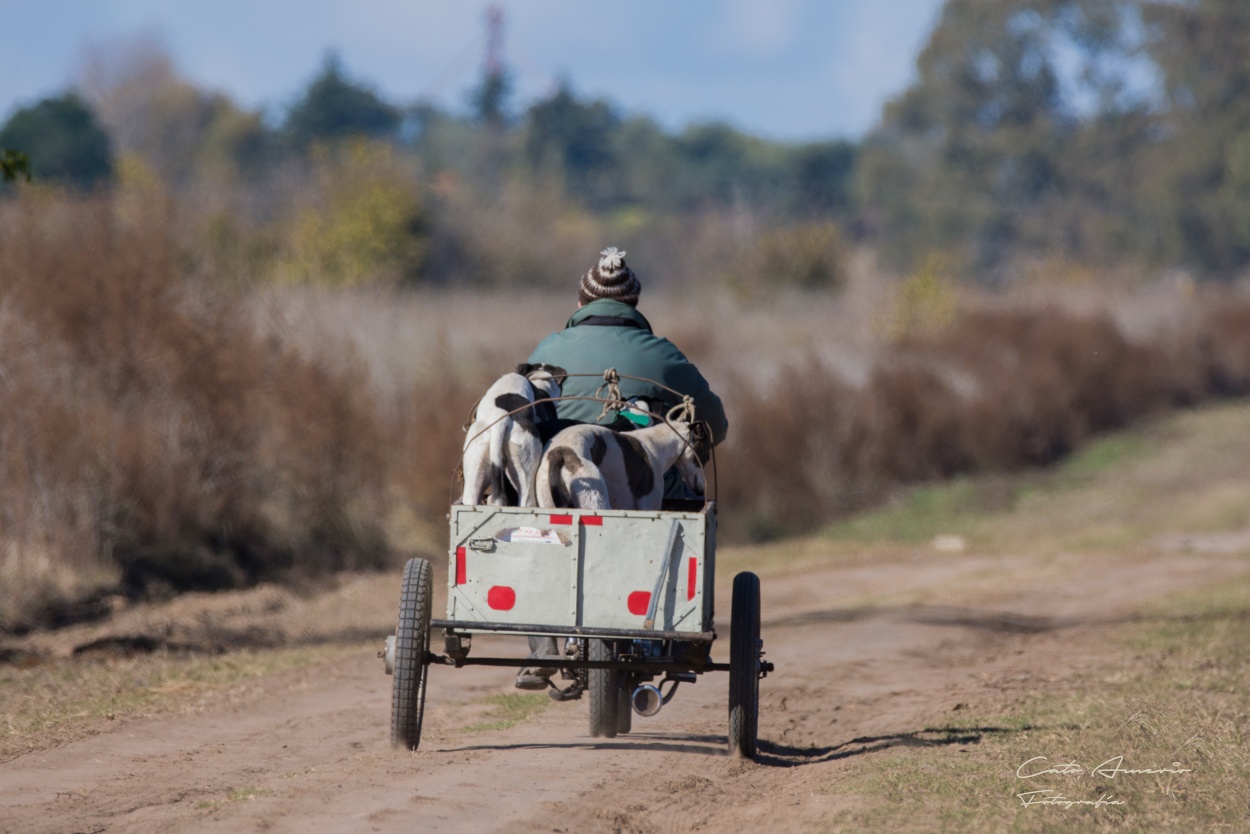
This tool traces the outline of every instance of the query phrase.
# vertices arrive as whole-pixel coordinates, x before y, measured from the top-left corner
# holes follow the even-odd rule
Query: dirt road
[[[316,831],[321,832],[559,832],[812,831],[851,798],[829,788],[877,751],[901,745],[933,746],[933,755],[960,756],[993,728],[942,733],[959,710],[1002,700],[1005,693],[1060,686],[1073,675],[1107,660],[1106,626],[1121,621],[1152,597],[1245,572],[1250,564],[1217,548],[1158,549],[1091,563],[1078,557],[1037,560],[923,552],[883,564],[808,569],[765,578],[763,585],[765,649],[778,670],[762,683],[759,762],[734,761],[725,754],[727,675],[712,673],[681,689],[676,699],[653,719],[634,718],[634,733],[610,741],[587,736],[586,701],[552,705],[534,718],[506,729],[465,730],[490,721],[487,696],[512,691],[507,669],[432,669],[422,749],[413,755],[389,747],[390,679],[367,650],[345,661],[270,676],[231,706],[187,718],[118,721],[97,735],[0,763],[0,832]],[[474,654],[520,651],[520,640],[477,642]],[[728,587],[717,594],[728,608]],[[724,660],[727,638],[715,653]]]

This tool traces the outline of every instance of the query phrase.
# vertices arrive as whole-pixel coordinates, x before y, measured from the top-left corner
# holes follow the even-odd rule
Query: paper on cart
[[[500,541],[514,543],[528,543],[561,545],[565,543],[555,530],[546,530],[535,527],[518,527],[503,529],[495,538]]]

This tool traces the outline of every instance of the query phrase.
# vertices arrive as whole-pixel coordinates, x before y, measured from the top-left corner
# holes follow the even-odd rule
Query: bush
[[[721,455],[720,492],[728,536],[766,537],[813,528],[848,510],[878,501],[896,486],[972,472],[1003,471],[1053,464],[1098,433],[1120,428],[1161,409],[1192,404],[1208,397],[1250,395],[1250,302],[1221,295],[1200,306],[1189,327],[1148,344],[1130,343],[1106,316],[1079,316],[1056,309],[970,311],[941,330],[905,339],[889,350],[863,386],[853,387],[813,360],[794,365],[764,391],[744,384],[732,386],[729,440]]]
[[[111,142],[93,113],[75,93],[68,93],[58,97],[45,99],[31,106],[19,109],[0,130],[0,148],[9,148],[25,154],[29,161],[29,173],[36,179],[60,183],[86,189],[106,182],[112,177],[113,157]]]
[[[279,271],[285,281],[338,287],[365,284],[392,286],[401,282],[418,283],[428,244],[426,237],[427,218],[415,179],[387,145],[358,140],[336,148],[318,146],[312,156],[314,191],[292,216]]]
[[[99,199],[77,201],[29,191],[0,214],[0,345],[7,393],[0,421],[0,539],[5,555],[0,593],[0,632],[54,622],[67,600],[120,591],[134,598],[181,590],[235,587],[265,578],[379,566],[387,556],[380,520],[387,509],[387,428],[376,412],[365,374],[333,371],[254,331],[251,316],[238,300],[183,280],[184,254],[175,246],[168,207],[155,200],[132,217],[136,204]]]
[[[830,222],[812,222],[772,229],[761,233],[748,247],[740,263],[728,273],[732,284],[747,294],[788,287],[804,290],[838,290],[845,284],[847,253],[837,226]]]

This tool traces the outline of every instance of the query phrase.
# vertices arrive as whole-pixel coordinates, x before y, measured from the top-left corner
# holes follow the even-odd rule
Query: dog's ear
[[[559,385],[563,385],[568,376],[568,371],[562,367],[543,363],[537,366],[541,369],[549,373]]]
[[[564,382],[568,375],[568,373],[564,368],[544,363],[522,363],[517,365],[516,369],[516,373],[528,377],[535,372],[542,371],[548,374],[558,385],[563,386]]]

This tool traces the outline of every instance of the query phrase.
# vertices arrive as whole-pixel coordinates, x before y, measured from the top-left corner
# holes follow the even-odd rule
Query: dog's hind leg
[[[535,485],[535,476],[542,460],[542,443],[536,431],[519,422],[514,425],[509,444],[509,479],[516,487],[518,495],[518,506],[529,507],[538,506]]]
[[[568,487],[573,497],[573,506],[580,509],[587,509],[598,510],[611,508],[605,481],[597,469],[592,466],[584,466],[582,471],[577,476],[570,479]]]
[[[506,417],[489,429],[489,456],[487,466],[491,495],[488,504],[494,506],[505,506],[508,502],[506,483],[506,450],[507,434],[510,427],[511,420]]]
[[[464,486],[461,501],[463,505],[473,506],[482,504],[490,484],[491,475],[489,465],[486,459],[485,450],[481,444],[471,444],[466,453],[462,463]]]

